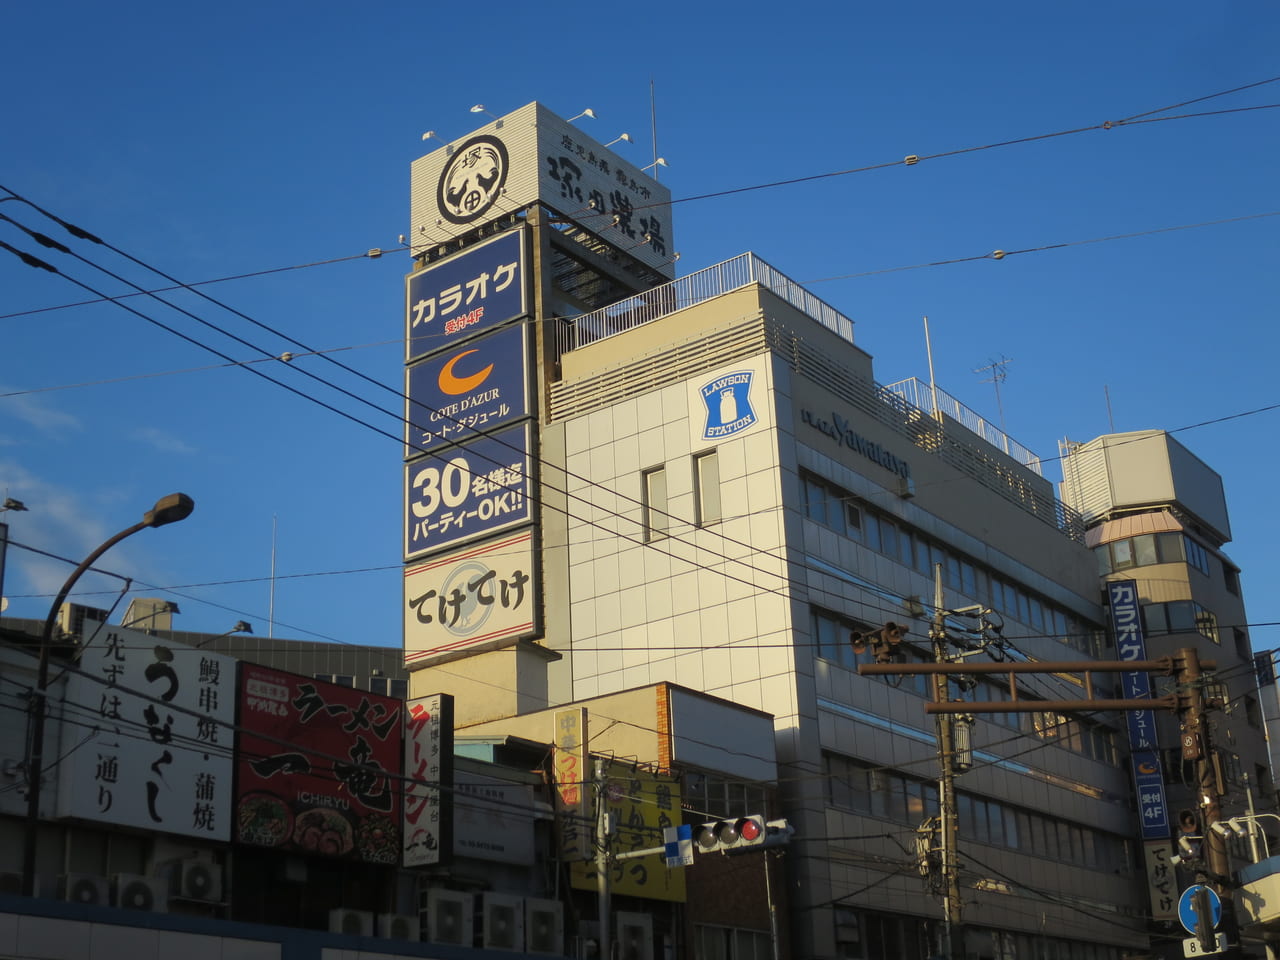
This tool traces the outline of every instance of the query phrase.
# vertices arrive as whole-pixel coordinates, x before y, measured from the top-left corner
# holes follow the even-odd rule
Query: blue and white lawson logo
[[[741,371],[721,376],[698,389],[706,408],[706,420],[702,435],[705,440],[722,439],[741,432],[755,424],[758,418],[752,407],[750,393],[754,371]]]

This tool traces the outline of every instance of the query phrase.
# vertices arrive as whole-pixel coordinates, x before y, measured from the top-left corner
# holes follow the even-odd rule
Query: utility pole
[[[941,869],[945,885],[943,908],[944,921],[942,955],[948,958],[963,958],[962,907],[959,884],[958,843],[958,811],[955,792],[954,771],[954,715],[939,713],[936,718],[939,764],[939,799],[941,819]],[[934,564],[934,613],[929,634],[936,664],[949,663],[947,641],[941,564]],[[947,701],[949,679],[947,673],[939,672],[933,676],[933,700],[940,704]]]
[[[594,775],[596,790],[596,869],[599,939],[598,957],[602,960],[608,960],[611,956],[611,938],[610,919],[611,905],[609,847],[611,838],[610,817],[605,794],[607,789],[606,760],[598,757],[595,761]]]
[[[1203,693],[1203,671],[1216,669],[1216,660],[1201,660],[1195,648],[1181,648],[1176,655],[1150,660],[980,663],[945,662],[937,655],[934,663],[899,664],[882,662],[858,666],[859,675],[935,675],[935,701],[925,704],[925,713],[950,716],[964,713],[1073,712],[1107,710],[1165,710],[1177,712],[1181,722],[1182,760],[1194,762],[1206,871],[1223,901],[1224,926],[1229,937],[1237,938],[1229,886],[1230,867],[1224,838],[1210,826],[1220,821],[1222,789],[1205,715],[1207,705]],[[1136,670],[1158,672],[1177,677],[1177,693],[1162,697],[1103,699],[1094,695],[1093,673],[1122,673]],[[1083,673],[1085,697],[1071,701],[1023,700],[1018,697],[1017,676],[1021,674],[1052,674],[1057,673]],[[959,675],[1005,675],[1011,698],[1006,701],[948,703],[944,696],[947,677]],[[947,837],[947,795],[940,787],[940,800],[943,804],[944,872],[955,855]],[[948,874],[948,902],[954,889]],[[931,636],[939,631],[936,614]],[[941,726],[938,740],[944,742]],[[944,777],[948,765],[944,758]]]

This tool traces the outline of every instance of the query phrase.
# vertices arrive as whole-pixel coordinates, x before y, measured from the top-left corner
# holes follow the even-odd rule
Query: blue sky
[[[230,3],[200,8],[146,0],[122,5],[76,2],[19,5],[7,11],[1,184],[185,282],[339,260],[203,289],[253,319],[334,355],[378,382],[400,386],[404,253],[359,257],[408,233],[408,174],[428,128],[452,140],[476,127],[472,103],[501,115],[536,98],[565,117],[593,108],[578,124],[602,142],[629,132],[628,159],[651,161],[650,80],[654,82],[661,179],[681,198],[1096,126],[1280,75],[1280,10],[1273,3],[883,4],[755,4],[637,5]],[[999,418],[986,364],[1010,357],[1000,395],[1009,434],[1048,459],[1061,438],[1092,439],[1113,429],[1176,428],[1280,403],[1273,371],[1280,269],[1279,202],[1280,110],[1262,109],[1083,132],[675,205],[672,245],[684,274],[751,250],[849,315],[882,383],[927,374],[921,315],[929,315],[939,384],[993,421]],[[273,520],[277,527],[276,635],[399,645],[401,472],[399,444],[224,362],[110,302],[44,311],[94,295],[0,251],[0,494],[24,500],[30,511],[6,514],[13,539],[76,560],[174,489],[190,493],[198,507],[185,523],[136,535],[101,565],[134,580],[135,592],[178,600],[177,627],[220,632],[243,618],[267,632]],[[1176,434],[1224,477],[1252,623],[1280,622],[1271,545],[1280,540],[1275,504],[1277,410]],[[68,566],[11,550],[5,587],[10,615],[42,617]],[[276,355],[297,346],[187,292],[172,301]],[[164,306],[135,297],[129,305],[243,362],[259,355]],[[1160,116],[1280,103],[1277,82],[1164,113]],[[74,251],[145,287],[168,283],[102,248],[79,243]],[[385,406],[391,397],[313,357],[293,362]],[[85,265],[49,253],[65,272],[112,296],[129,288]],[[396,434],[397,421],[328,391],[323,399]],[[1063,248],[891,273],[896,268],[1064,243]],[[280,363],[254,366],[313,394],[321,390]],[[0,213],[53,233],[34,211],[9,201]],[[1233,218],[1253,219],[1094,243],[1084,241]],[[1255,648],[1280,647],[1280,627],[1256,627]],[[0,241],[31,251],[35,244],[1,221]]]

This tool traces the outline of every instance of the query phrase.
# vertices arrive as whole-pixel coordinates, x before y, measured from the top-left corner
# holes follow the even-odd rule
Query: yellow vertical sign
[[[615,830],[610,839],[610,853],[617,854],[663,846],[665,827],[681,823],[679,782],[675,779],[632,768],[631,764],[613,762],[608,765],[603,797],[606,812],[612,814]],[[681,902],[686,900],[684,869],[668,868],[663,853],[653,855],[616,862],[611,864],[610,887],[613,894]],[[596,866],[594,862],[576,862],[571,865],[571,884],[575,889],[596,890]]]
[[[554,712],[554,728],[556,794],[561,854],[563,859],[570,861],[590,859],[593,855],[593,840],[594,826],[591,814],[591,780],[587,765],[587,710],[583,708],[572,708]]]

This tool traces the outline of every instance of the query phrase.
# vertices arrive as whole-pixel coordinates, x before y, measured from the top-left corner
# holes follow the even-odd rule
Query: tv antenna
[[[1000,390],[1000,384],[1008,377],[1005,369],[1013,360],[1001,354],[999,360],[993,359],[986,365],[975,369],[974,372],[979,374],[990,372],[991,376],[980,382],[993,384],[997,403],[1001,431],[1007,435]]]

